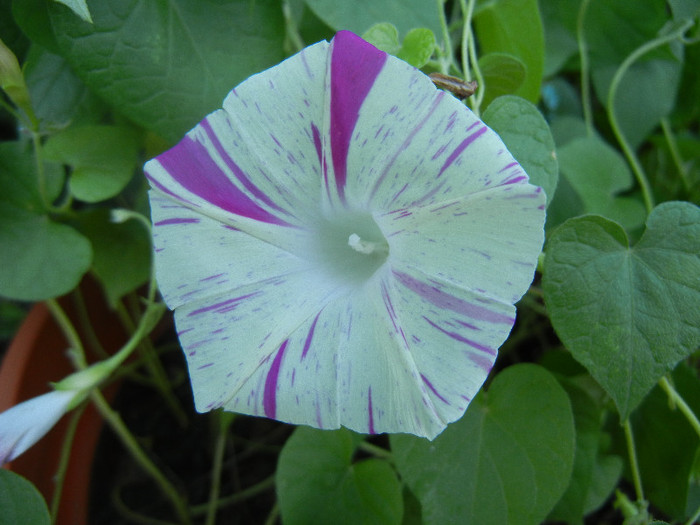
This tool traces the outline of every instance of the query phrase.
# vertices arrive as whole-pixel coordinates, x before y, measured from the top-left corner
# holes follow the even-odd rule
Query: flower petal
[[[437,204],[396,210],[375,218],[390,244],[391,264],[398,264],[420,269],[423,273],[490,298],[513,304],[518,301],[530,285],[544,238],[543,232],[545,197],[540,187],[520,183],[495,187],[481,192]]]
[[[264,388],[259,384],[257,370],[271,367],[280,348],[294,331],[301,326],[309,324],[337,290],[337,283],[325,279],[315,271],[302,271],[274,276],[247,286],[242,286],[202,300],[188,302],[175,310],[175,317],[179,338],[187,357],[197,410],[204,411],[226,405],[247,383],[252,385],[252,396],[243,412],[264,415]],[[280,414],[279,419],[289,420]]]
[[[498,185],[527,181],[527,176],[506,149],[499,137],[457,99],[437,89],[426,75],[402,61],[374,48],[351,33],[339,32],[333,40],[329,71],[330,105],[330,141],[327,150],[331,151],[333,176],[328,176],[344,204],[351,208],[389,211],[417,205],[442,202]]]
[[[66,411],[71,402],[77,395],[76,391],[53,391],[37,397],[30,399],[12,407],[0,414],[0,465],[13,460],[33,445],[50,430]]]
[[[425,75],[343,30],[330,42],[313,45],[276,67],[248,79],[229,94],[222,109],[208,116],[177,146],[148,163],[158,279],[165,301],[174,310],[178,332],[188,363],[198,411],[220,408],[324,428],[348,427],[361,432],[409,432],[432,438],[463,413],[483,382],[514,322],[514,304],[527,289],[543,239],[544,195],[532,185],[498,137],[453,97],[437,90]]]
[[[157,278],[162,295],[167,304],[172,310],[186,303],[200,301],[219,296],[229,290],[233,290],[271,278],[308,269],[310,265],[306,260],[209,217],[197,210],[193,210],[156,191],[151,191],[150,196]]]

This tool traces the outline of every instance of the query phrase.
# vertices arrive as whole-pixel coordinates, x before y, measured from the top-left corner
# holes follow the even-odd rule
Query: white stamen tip
[[[348,241],[348,245],[358,252],[365,254],[370,254],[374,252],[376,243],[363,241],[358,234],[353,233],[349,237]]]

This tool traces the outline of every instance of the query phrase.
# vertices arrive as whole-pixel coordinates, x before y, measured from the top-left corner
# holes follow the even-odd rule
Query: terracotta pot
[[[45,304],[37,303],[31,310],[12,342],[3,360],[0,370],[0,411],[27,399],[50,391],[50,382],[57,381],[74,371],[66,353],[69,345]],[[91,468],[95,449],[102,425],[101,418],[92,405],[88,404],[79,421],[72,447],[57,518],[57,525],[82,525],[87,523]],[[31,448],[6,467],[28,479],[39,489],[50,506],[54,490],[54,477],[60,460],[61,450],[69,421],[69,415],[64,417],[49,433]],[[108,307],[99,288],[94,283],[86,282],[80,287],[91,324],[106,352],[113,353],[126,341],[126,334],[118,318]],[[72,297],[66,296],[59,301],[80,333],[82,341],[87,340],[82,332]],[[107,394],[114,395],[116,386],[109,387]]]

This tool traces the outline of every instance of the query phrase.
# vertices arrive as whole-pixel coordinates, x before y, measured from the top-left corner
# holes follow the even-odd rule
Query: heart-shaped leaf
[[[583,364],[614,400],[624,420],[660,378],[700,345],[700,208],[685,202],[670,202],[657,206],[648,218],[646,230],[639,242],[631,249],[622,226],[599,216],[586,216],[568,220],[554,232],[547,245],[543,282],[546,303],[555,330],[576,359]]]
[[[285,524],[355,524],[359,523],[388,525],[401,523],[403,506],[400,483],[388,462],[380,459],[369,459],[352,463],[353,453],[360,440],[359,436],[347,430],[329,431],[319,430],[308,427],[299,427],[286,443],[280,455],[276,477],[281,513]]]
[[[495,524],[534,524],[542,522],[568,486],[573,464],[575,438],[573,416],[567,395],[551,374],[538,365],[524,364],[510,367],[498,375],[487,392],[482,391],[471,403],[465,416],[450,426],[432,442],[407,435],[391,435],[391,444],[397,468],[402,477],[422,504],[423,521],[427,524],[462,523]]]
[[[61,189],[62,174],[59,166],[47,163],[44,167],[43,191],[39,186],[31,153],[18,143],[8,142],[0,145],[0,247],[0,296],[29,301],[41,300],[58,296],[66,293],[76,286],[90,266],[92,251],[89,241],[70,226],[56,222],[45,212],[45,206],[56,198]]]
[[[633,178],[628,166],[621,154],[597,137],[592,136],[574,139],[558,149],[558,156],[561,173],[573,187],[583,203],[584,213],[599,214],[620,223],[629,231],[642,225],[645,216],[643,204],[639,200],[632,197],[621,197],[616,194],[629,189],[633,184]]]
[[[117,195],[128,183],[135,171],[137,160],[138,145],[134,131],[126,127],[96,125],[71,128],[51,137],[45,145],[44,154],[47,159],[69,165],[73,168],[70,181],[70,192],[78,199],[92,203],[101,201]]]
[[[121,0],[106,0],[89,5],[94,24],[84,22],[63,5],[52,2],[49,9],[51,21],[61,53],[87,85],[117,109],[141,125],[155,131],[168,140],[175,141],[208,113],[219,107],[226,94],[246,77],[276,63],[281,59],[284,34],[282,10],[275,2],[250,2],[246,0],[207,3],[205,10],[197,0],[175,0],[168,2],[125,2]]]

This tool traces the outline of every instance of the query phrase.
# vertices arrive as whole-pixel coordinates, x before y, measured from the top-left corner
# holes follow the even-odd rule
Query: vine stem
[[[584,22],[586,13],[590,0],[582,0],[577,17],[577,41],[580,59],[581,77],[581,94],[584,119],[588,136],[593,136],[594,132],[590,87],[589,63],[587,45],[585,40],[584,27]]]
[[[226,436],[231,424],[234,419],[233,414],[222,412],[217,413],[218,430],[214,452],[211,476],[212,480],[209,495],[209,499],[206,518],[205,525],[214,525],[218,508],[218,502],[221,485],[221,475],[226,447]]]
[[[637,457],[632,427],[628,417],[622,424],[624,431],[628,452],[631,472],[635,489],[637,500],[640,502],[644,500],[644,496],[641,479]]]
[[[688,176],[688,171],[684,163],[678,147],[678,145],[674,135],[668,117],[661,118],[661,127],[668,145],[670,153],[679,175],[682,183],[686,191],[690,191],[691,185]]]
[[[660,380],[659,384],[666,393],[669,399],[674,405],[678,407],[681,412],[685,416],[689,423],[698,435],[700,438],[700,422],[692,410],[666,377],[664,377]]]
[[[472,28],[472,18],[476,0],[469,0],[468,5],[465,0],[460,0],[460,5],[463,15],[463,21],[462,44],[461,50],[464,75],[466,81],[471,80],[470,63],[475,76],[478,87],[476,94],[468,100],[473,113],[478,117],[480,116],[480,106],[485,94],[485,85],[483,75],[480,69],[476,52],[476,45]]]
[[[111,408],[101,392],[94,390],[91,394],[91,398],[101,415],[110,426],[133,457],[158,485],[163,493],[170,501],[181,523],[188,525],[192,523],[185,503],[176,489],[147,455],[138,443],[133,435],[126,426],[118,413]]]
[[[86,404],[82,403],[79,408],[75,410],[71,417],[61,448],[61,453],[58,466],[54,478],[54,491],[52,497],[50,511],[51,521],[52,525],[56,522],[60,504],[72,446],[79,421],[83,413]]]
[[[191,521],[185,503],[175,488],[146,454],[123,422],[119,414],[114,411],[98,389],[94,388],[90,395],[99,412],[142,468],[152,477],[163,493],[170,501],[181,522],[186,525],[190,525]],[[127,359],[157,322],[164,310],[162,303],[149,303],[132,336],[120,350],[102,363],[109,363],[112,372]],[[75,328],[65,312],[56,300],[50,298],[46,303],[71,346],[71,356],[76,367],[81,370],[87,368],[84,348]]]
[[[440,24],[442,31],[443,44],[446,48],[440,52],[439,62],[441,74],[449,74],[449,67],[453,60],[452,57],[452,49],[450,36],[444,9],[445,0],[436,0],[437,7]]]
[[[640,163],[623,133],[618,123],[614,105],[616,94],[622,79],[632,64],[642,56],[654,49],[683,37],[683,33],[693,25],[692,20],[687,20],[674,31],[668,34],[645,43],[632,52],[623,62],[617,70],[611,82],[608,93],[607,102],[607,109],[608,119],[615,135],[633,171],[642,191],[644,201],[648,214],[654,209],[654,200],[648,179]]]

